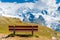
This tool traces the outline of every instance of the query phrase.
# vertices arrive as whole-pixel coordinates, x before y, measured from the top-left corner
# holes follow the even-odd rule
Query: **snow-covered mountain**
[[[58,29],[58,32],[60,30],[58,25],[60,22],[59,23],[60,19],[58,18],[60,18],[58,14],[53,14],[55,15],[48,14],[48,11],[46,10],[41,10],[37,9],[33,8],[35,9],[31,9],[27,8],[29,9],[25,9],[21,11],[22,14],[19,13],[18,15],[21,17],[22,16],[23,17],[23,21],[28,22],[41,24],[48,27],[53,29],[56,30]],[[22,11],[26,10],[25,11],[25,12]],[[21,9],[21,8],[20,7],[20,9]]]
[[[0,1],[0,16],[8,17],[17,18],[18,18],[22,21],[34,23],[37,23],[48,27],[53,29],[57,31],[60,31],[60,26],[59,28],[60,24],[60,4],[56,4],[56,1],[54,0],[49,0],[51,1],[47,0],[43,1],[45,0],[38,0],[40,1],[36,1],[36,3],[1,3]]]

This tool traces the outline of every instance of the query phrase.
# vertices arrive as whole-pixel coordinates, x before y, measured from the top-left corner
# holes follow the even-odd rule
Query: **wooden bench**
[[[9,31],[13,31],[14,36],[16,32],[24,31],[28,31],[32,33],[32,37],[34,33],[34,31],[38,31],[38,26],[36,25],[31,26],[33,25],[26,26],[28,25],[24,26],[23,25],[21,26],[9,26]]]

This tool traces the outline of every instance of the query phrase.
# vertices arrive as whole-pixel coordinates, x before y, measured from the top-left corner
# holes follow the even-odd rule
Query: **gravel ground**
[[[16,37],[18,36],[14,37],[4,38],[1,40],[49,40],[46,38],[41,38],[29,37]]]
[[[0,40],[51,40],[45,37],[41,36],[37,37],[39,38],[35,37],[18,37],[18,36],[5,38],[4,37],[8,35],[0,34]],[[57,40],[57,39],[56,38],[56,40]],[[58,40],[59,40],[59,39],[58,38]]]
[[[39,37],[40,38],[32,37],[19,37],[17,36],[13,37],[3,38],[7,36],[8,35],[0,34],[0,40],[49,40],[47,38]]]

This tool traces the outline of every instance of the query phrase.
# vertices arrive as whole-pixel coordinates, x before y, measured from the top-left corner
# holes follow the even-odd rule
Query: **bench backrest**
[[[32,31],[32,26],[34,31],[38,31],[38,26],[37,25],[33,26],[29,25],[30,26],[9,26],[9,31],[13,31],[15,28],[15,31]]]

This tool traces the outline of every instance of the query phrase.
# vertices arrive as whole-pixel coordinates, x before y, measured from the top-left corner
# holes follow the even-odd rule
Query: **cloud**
[[[15,3],[8,3],[0,2],[0,14],[1,16],[10,17],[17,17],[18,16],[17,13],[16,13],[19,8],[23,7],[27,7],[31,9],[32,9],[34,4],[32,3],[19,3],[13,2]],[[22,19],[21,16],[20,18]]]
[[[21,8],[22,8],[26,7],[24,8],[34,9],[35,8],[41,10],[47,10],[48,14],[49,15],[42,15],[46,22],[47,26],[51,27],[51,23],[53,22],[56,23],[54,22],[58,23],[55,21],[60,21],[59,17],[60,19],[60,16],[57,11],[58,8],[60,4],[56,4],[56,0],[39,0],[34,3],[29,2],[31,3],[26,2],[28,3],[15,3],[17,2],[11,3],[6,2],[8,3],[6,3],[0,2],[0,16],[10,17],[15,18],[13,17],[18,18],[22,19],[20,20],[22,21],[24,17],[22,16],[18,16],[17,13],[18,15],[17,10]],[[42,14],[40,13],[38,13],[33,15],[37,18],[40,17],[38,16]],[[26,12],[26,10],[23,10],[23,12]],[[18,13],[21,15],[22,15],[22,13]],[[32,14],[33,14],[33,13],[32,12]],[[59,15],[59,16],[58,17],[58,15]],[[54,18],[54,16],[55,16],[55,17]]]

